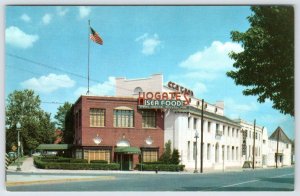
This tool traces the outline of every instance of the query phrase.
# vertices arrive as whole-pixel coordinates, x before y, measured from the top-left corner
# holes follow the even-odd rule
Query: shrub
[[[180,163],[179,156],[180,158],[179,153],[177,149],[174,149],[172,153],[171,160],[170,159],[171,164],[175,164],[178,165]]]
[[[105,160],[92,160],[89,162],[94,164],[95,163],[102,163],[107,164],[109,162]]]
[[[162,171],[183,171],[185,166],[185,165],[166,164],[137,164],[136,168],[140,170],[141,170],[141,166],[142,166],[142,170],[147,171],[157,171],[155,170]]]
[[[81,163],[75,162],[46,162],[42,161],[39,157],[35,157],[34,160],[34,164],[35,164],[37,168],[44,169],[57,169],[76,170],[119,170],[120,166],[120,164],[116,163],[104,164],[106,163],[97,163],[89,164],[86,162],[79,162]],[[72,161],[76,160],[77,161],[82,161],[82,159],[71,159]]]
[[[84,159],[70,159],[70,161],[68,162],[73,163],[88,163],[88,160]]]
[[[161,161],[158,161],[156,162],[143,162],[143,164],[166,164]]]
[[[252,161],[245,161],[243,165],[243,168],[251,168],[252,166]]]

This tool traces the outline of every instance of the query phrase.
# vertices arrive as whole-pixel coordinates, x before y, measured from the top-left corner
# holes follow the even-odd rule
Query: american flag
[[[90,37],[90,39],[97,43],[101,45],[103,45],[103,41],[96,31],[92,28],[90,27],[91,32]]]

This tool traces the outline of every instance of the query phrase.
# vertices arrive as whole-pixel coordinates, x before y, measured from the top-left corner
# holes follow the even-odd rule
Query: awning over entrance
[[[130,154],[140,154],[141,152],[141,150],[139,148],[135,147],[118,147],[113,150],[117,153]]]
[[[35,149],[40,150],[67,150],[71,148],[73,146],[70,144],[41,144]]]

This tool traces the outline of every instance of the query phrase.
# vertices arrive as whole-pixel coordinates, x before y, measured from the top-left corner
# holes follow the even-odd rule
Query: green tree
[[[64,126],[65,128],[63,132],[63,143],[70,144],[72,144],[74,140],[75,131],[74,126],[73,109],[73,107],[71,107],[67,112],[65,118]]]
[[[35,94],[33,90],[26,90],[20,91],[15,91],[8,95],[6,106],[6,150],[10,151],[12,146],[17,144],[17,130],[16,125],[18,122],[21,124],[20,133],[20,140],[23,145],[23,147],[25,154],[28,154],[31,150],[36,148],[39,144],[44,143],[52,143],[53,141],[55,127],[53,122],[51,122],[51,118],[50,114],[43,111],[40,107],[41,102],[39,96]]]
[[[59,106],[56,114],[54,117],[56,120],[56,122],[57,128],[61,129],[63,132],[65,129],[65,121],[67,112],[71,109],[72,105],[71,103],[67,102],[65,102],[63,106]]]
[[[171,142],[169,139],[167,143],[165,143],[165,149],[163,154],[161,155],[160,160],[161,161],[164,163],[169,164],[171,160]]]
[[[171,160],[170,162],[173,164],[174,164],[178,165],[180,162],[179,157],[180,159],[179,151],[176,149],[174,149],[172,153]]]
[[[231,77],[237,85],[242,85],[248,87],[243,92],[244,95],[258,95],[258,102],[263,103],[266,99],[270,99],[273,103],[273,108],[278,110],[282,113],[294,116],[294,9],[290,6],[252,6],[251,9],[253,13],[248,19],[250,23],[250,28],[244,33],[236,31],[231,32],[231,37],[233,41],[241,43],[245,51],[238,53],[231,52],[230,57],[236,62],[232,65],[237,69],[227,72],[227,76]]]

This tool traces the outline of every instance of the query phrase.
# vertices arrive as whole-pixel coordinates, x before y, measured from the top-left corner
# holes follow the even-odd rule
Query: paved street
[[[21,184],[11,184],[7,186],[7,191],[292,191],[294,188],[294,168],[290,167],[289,168],[269,169],[264,169],[250,170],[238,172],[212,173],[203,174],[181,173],[165,173],[161,174],[149,173],[142,174],[138,173],[111,173],[107,172],[102,174],[79,174],[75,172],[72,174],[68,173],[67,175],[62,172],[61,174],[47,173],[40,173],[36,174],[32,173],[22,173],[10,172],[7,180],[15,178],[22,179],[27,179],[29,183]],[[30,183],[30,179],[46,179],[49,181]]]

